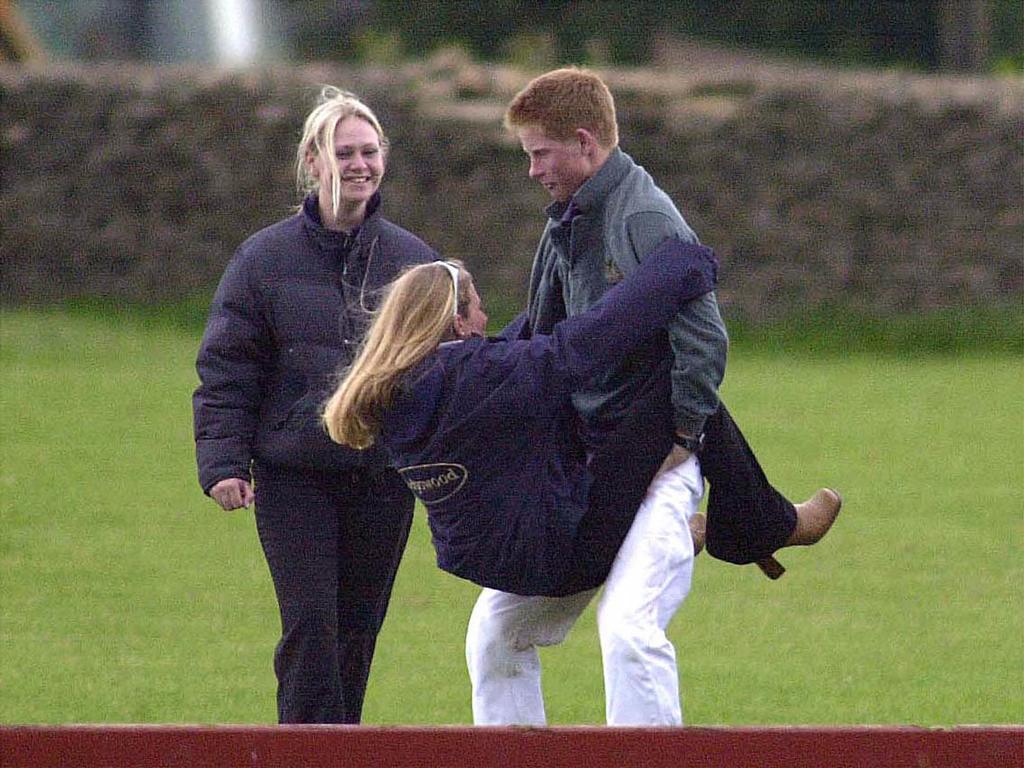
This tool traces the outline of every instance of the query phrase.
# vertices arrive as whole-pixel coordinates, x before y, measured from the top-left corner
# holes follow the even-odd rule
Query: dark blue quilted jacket
[[[194,430],[200,483],[206,493],[217,481],[232,477],[249,479],[252,460],[270,467],[326,473],[343,468],[384,466],[381,451],[359,452],[333,444],[318,422],[319,409],[333,387],[338,369],[350,362],[368,323],[368,311],[375,307],[379,293],[405,266],[438,258],[435,252],[420,239],[381,217],[379,194],[370,201],[368,217],[353,238],[321,226],[315,194],[305,199],[302,211],[253,235],[240,246],[227,267],[215,295],[196,364],[200,383],[193,396]]]

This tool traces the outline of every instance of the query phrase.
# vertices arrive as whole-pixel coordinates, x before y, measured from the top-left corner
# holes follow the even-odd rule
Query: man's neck
[[[598,148],[595,152],[593,160],[593,170],[589,177],[591,177],[596,174],[607,161],[611,155],[612,150],[608,149]]]

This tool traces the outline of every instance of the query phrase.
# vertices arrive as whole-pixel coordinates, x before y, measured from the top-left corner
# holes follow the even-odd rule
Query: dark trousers
[[[623,420],[592,457],[589,466],[592,479],[587,513],[581,522],[573,561],[575,566],[559,595],[592,588],[602,584],[645,496],[649,484],[672,447],[672,419],[670,379],[666,371],[652,377]],[[782,546],[796,527],[796,507],[770,484],[757,459],[723,402],[718,409],[706,422],[704,446],[699,454],[702,473],[710,486],[707,509],[706,549],[713,557],[736,564],[751,563],[769,555]]]
[[[274,667],[278,682],[277,702],[279,723],[358,723],[377,637],[387,610],[393,583],[410,530],[414,500],[395,472],[344,472],[330,478],[257,467],[255,474],[256,519],[259,536],[272,575],[281,616],[282,634],[275,653]]]
[[[784,545],[796,526],[797,517],[794,505],[769,482],[756,457],[724,403],[720,403],[718,410],[705,423],[705,443],[699,455],[702,472],[710,486],[707,509],[706,547],[709,554],[719,559],[737,564],[751,563],[769,555]]]
[[[643,501],[651,481],[672,447],[672,422],[667,406],[670,401],[670,380],[666,370],[664,375],[653,376],[608,439],[604,440],[591,457],[587,468],[592,478],[587,511],[580,523],[571,561],[572,567],[559,594],[568,594],[596,587],[603,583]],[[668,412],[669,419],[662,418]]]

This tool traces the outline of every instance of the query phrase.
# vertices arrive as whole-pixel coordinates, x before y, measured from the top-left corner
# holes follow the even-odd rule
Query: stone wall
[[[485,288],[521,300],[547,197],[526,175],[526,157],[499,125],[503,105],[528,78],[521,72],[439,58],[399,70],[351,69],[322,65],[230,73],[174,68],[103,67],[30,69],[0,64],[0,299],[6,304],[92,296],[142,301],[169,300],[211,289],[235,247],[251,232],[288,214],[297,199],[293,179],[294,145],[321,82],[356,90],[378,111],[393,144],[384,190],[387,216],[418,233],[446,255],[466,259]],[[835,305],[883,315],[971,305],[1019,303],[1024,292],[1024,84],[1019,80],[958,79],[699,62],[692,67],[606,72],[620,112],[622,146],[655,175],[705,242],[715,247],[722,260],[720,299],[728,312],[757,321]]]

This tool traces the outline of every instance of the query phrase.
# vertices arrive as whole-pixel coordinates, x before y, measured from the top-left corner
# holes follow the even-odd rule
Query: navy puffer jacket
[[[377,468],[385,466],[382,451],[356,451],[333,444],[319,423],[319,409],[333,388],[338,371],[352,360],[383,288],[406,266],[437,259],[437,254],[419,238],[381,217],[379,193],[370,201],[367,218],[354,237],[322,227],[315,194],[306,198],[300,213],[257,232],[240,246],[226,269],[214,297],[196,365],[201,383],[192,397],[199,481],[205,493],[220,480],[235,477],[249,480],[251,461],[270,468],[320,472],[356,467]]]

